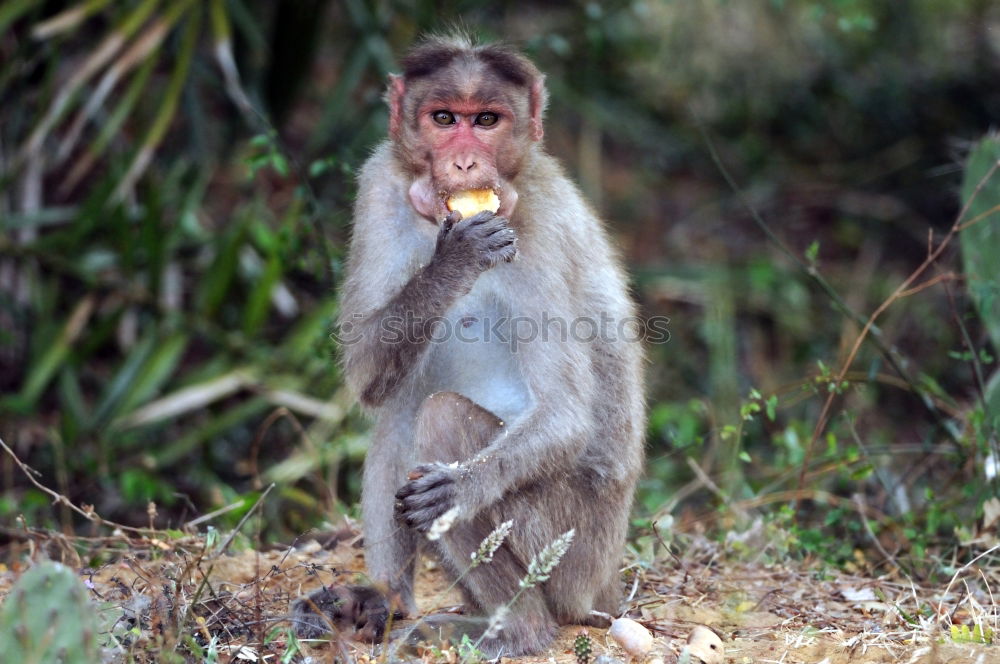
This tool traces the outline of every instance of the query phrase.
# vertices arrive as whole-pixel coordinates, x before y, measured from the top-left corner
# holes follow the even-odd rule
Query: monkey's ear
[[[405,85],[403,76],[393,74],[389,74],[389,82],[386,97],[389,107],[390,112],[389,121],[389,131],[390,135],[394,140],[399,138],[400,133],[403,121],[403,99],[405,91]]]
[[[545,76],[540,74],[531,84],[530,93],[530,111],[531,133],[533,141],[540,141],[544,136],[543,118],[548,100],[547,91],[544,84]]]

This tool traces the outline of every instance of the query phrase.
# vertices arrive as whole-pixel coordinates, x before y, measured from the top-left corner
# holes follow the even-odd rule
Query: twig
[[[84,518],[88,521],[109,527],[139,534],[145,536],[150,533],[156,533],[155,529],[141,528],[132,527],[105,519],[99,516],[92,506],[85,508],[78,507],[64,495],[57,492],[40,483],[36,478],[39,473],[19,459],[15,452],[0,438],[0,446],[13,460],[22,472],[35,487],[44,493],[52,497],[54,504],[66,506]]]
[[[835,382],[840,384],[855,359],[862,344],[872,331],[877,318],[908,290],[913,282],[921,276],[931,265],[935,263],[964,225],[961,221],[983,188],[1000,166],[999,159],[987,172],[977,184],[969,198],[964,204],[948,232],[935,248],[929,240],[929,253],[925,259],[869,317],[839,371]],[[836,391],[831,391],[824,403],[809,443],[805,450],[803,461],[799,476],[799,488],[803,486],[805,472],[816,442],[826,428]],[[944,431],[955,441],[955,434],[945,425]],[[929,406],[930,402],[925,397],[922,401]],[[924,390],[918,390],[922,395]]]
[[[901,292],[899,296],[901,298],[908,297],[923,291],[939,283],[956,280],[960,277],[953,272],[946,272],[931,278],[917,286]]]
[[[1000,212],[1000,204],[997,205],[967,221],[958,225],[957,230],[960,232],[973,225],[980,222],[991,215],[997,212]]]
[[[941,596],[937,609],[937,615],[940,616],[943,609],[944,601],[954,583],[961,574],[979,560],[995,551],[1000,550],[1000,544],[997,544],[984,551],[958,569],[952,577]]]
[[[228,548],[246,522],[257,510],[264,501],[276,484],[272,483],[265,489],[251,508],[241,519],[236,526],[230,533],[223,543],[213,555],[213,559],[217,558],[223,554]]]
[[[718,497],[727,507],[731,507],[732,503],[730,497],[726,495],[723,491],[707,474],[691,457],[686,457],[686,463],[695,474],[702,484]]]
[[[910,387],[912,391],[920,396],[924,407],[953,443],[959,444],[956,434],[946,425],[943,417],[926,391],[904,368],[898,357],[898,352],[886,345],[878,328],[874,326],[874,317],[866,320],[849,306],[827,280],[821,275],[816,266],[808,263],[786,246],[746,197],[724,164],[704,126],[696,116],[696,124],[708,148],[711,158],[725,180],[755,223],[775,246],[792,261],[799,270],[818,286],[840,312],[864,328],[858,338],[859,342],[867,337],[890,366]],[[802,488],[802,483],[814,443],[819,434],[815,432],[805,452],[798,487]],[[828,398],[821,414],[825,428],[825,417],[835,394],[832,393]],[[822,429],[817,428],[820,434]]]
[[[865,514],[866,505],[862,494],[857,493],[852,497],[857,507],[857,512],[862,522],[864,529],[876,548],[893,567],[898,571],[903,573],[907,576],[911,575],[910,571],[903,568],[893,555],[888,552],[883,546],[875,534]]]
[[[189,521],[184,524],[184,529],[190,529],[200,524],[239,508],[243,506],[244,502],[241,500],[203,515]]]

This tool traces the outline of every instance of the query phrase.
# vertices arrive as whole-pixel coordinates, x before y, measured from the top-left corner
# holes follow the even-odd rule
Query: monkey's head
[[[390,134],[397,156],[414,178],[409,193],[411,203],[421,215],[431,220],[441,219],[447,212],[445,201],[450,194],[469,189],[494,189],[501,200],[498,215],[510,217],[516,205],[517,193],[514,183],[526,156],[543,135],[542,117],[547,101],[543,76],[531,62],[507,45],[475,45],[465,36],[443,38],[431,38],[412,49],[402,60],[403,74],[390,76],[387,98],[390,108]]]

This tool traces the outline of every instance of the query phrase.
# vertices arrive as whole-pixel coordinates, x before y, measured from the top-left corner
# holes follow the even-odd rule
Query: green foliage
[[[97,638],[98,630],[94,605],[88,600],[86,589],[69,568],[55,562],[43,562],[33,566],[20,577],[0,607],[0,649],[6,662],[50,662],[54,664],[91,664],[100,660]]]
[[[967,278],[969,292],[995,349],[1000,349],[1000,167],[1000,137],[989,136],[976,143],[967,160],[961,194],[966,211],[961,221],[967,225],[960,234],[964,272]],[[986,400],[990,425],[995,429],[1000,428],[1000,373],[995,372],[989,383]],[[987,353],[983,359],[992,358],[985,349],[979,349],[978,353]],[[984,364],[980,358],[971,358]]]
[[[463,634],[457,646],[458,661],[464,664],[481,664],[490,660],[477,646],[467,634]]]
[[[296,658],[302,654],[302,648],[294,629],[289,626],[285,625],[275,627],[270,630],[265,638],[265,644],[276,642],[285,643],[285,649],[281,657],[278,661],[282,664],[290,664],[298,659]]]
[[[648,465],[639,490],[639,526],[674,512],[726,524],[726,506],[791,492],[865,495],[884,517],[872,529],[908,539],[920,554],[954,544],[957,524],[971,529],[986,491],[979,463],[994,446],[1000,374],[992,376],[990,412],[972,408],[970,367],[977,364],[988,384],[997,350],[995,223],[984,219],[962,232],[964,272],[993,349],[980,342],[979,322],[962,320],[977,348],[967,346],[959,325],[948,325],[949,295],[933,288],[899,302],[877,321],[878,331],[915,376],[913,389],[867,344],[844,381],[837,374],[856,329],[750,222],[705,150],[704,134],[713,137],[748,201],[762,211],[791,250],[866,317],[925,256],[927,228],[942,228],[955,212],[952,137],[979,135],[1000,113],[989,34],[995,14],[980,0],[892,3],[858,0],[561,3],[433,2],[261,3],[189,0],[69,3],[56,20],[48,3],[21,0],[0,7],[0,92],[7,100],[0,114],[0,433],[50,485],[107,516],[144,525],[149,500],[176,526],[195,512],[240,503],[215,524],[224,529],[249,508],[261,482],[280,482],[264,510],[265,536],[288,536],[310,528],[340,502],[354,502],[367,431],[343,387],[331,338],[356,169],[386,130],[385,73],[397,70],[396,55],[423,32],[464,24],[482,36],[520,41],[547,74],[551,97],[545,139],[619,235],[643,314],[670,317],[671,340],[649,348]],[[798,515],[778,514],[782,553],[806,552],[841,561],[869,539],[840,504],[802,501]],[[49,499],[20,478],[2,486],[0,515],[55,526]],[[995,137],[976,147],[963,190],[982,171]],[[822,402],[836,396],[829,429],[812,441]],[[710,493],[688,465],[691,459],[720,489]],[[88,61],[101,45],[120,40],[106,58]],[[996,195],[991,183],[975,204]]]
[[[953,642],[958,643],[975,643],[988,645],[994,643],[995,635],[994,630],[987,626],[978,624],[971,627],[967,625],[951,625],[950,630],[950,635]]]

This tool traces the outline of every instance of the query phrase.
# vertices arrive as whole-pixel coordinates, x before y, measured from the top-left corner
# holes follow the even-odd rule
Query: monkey
[[[378,639],[391,609],[414,618],[413,576],[418,550],[434,555],[461,590],[467,613],[463,628],[490,658],[543,652],[561,624],[595,624],[591,611],[618,614],[622,594],[619,570],[635,488],[644,463],[643,352],[625,273],[602,222],[542,143],[547,96],[544,74],[512,45],[478,42],[460,34],[425,38],[401,58],[402,73],[389,76],[386,97],[389,108],[388,138],[375,149],[359,172],[352,233],[341,291],[338,324],[343,376],[375,423],[363,468],[361,503],[366,567],[382,599],[340,600],[345,605],[371,607],[374,618],[351,616]],[[532,561],[546,545],[572,529],[576,537],[546,582],[525,588],[521,584]],[[470,189],[492,189],[499,199],[499,208],[465,217],[447,208],[450,195]],[[470,557],[488,534],[508,519],[514,525],[490,563],[472,566]],[[300,618],[312,610],[300,599],[295,612]],[[486,631],[489,618],[502,616],[502,623]]]

